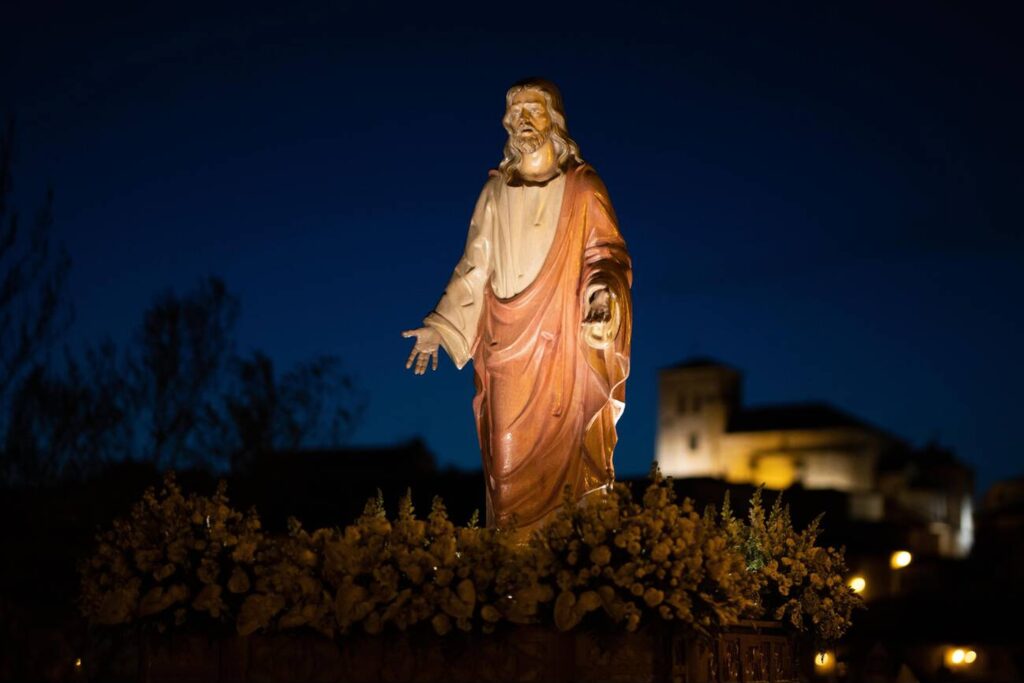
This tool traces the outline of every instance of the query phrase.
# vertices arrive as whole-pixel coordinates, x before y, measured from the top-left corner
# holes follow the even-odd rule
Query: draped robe
[[[518,223],[531,217],[515,207],[522,202],[499,175],[493,172],[477,203],[465,251],[439,303],[423,322],[439,332],[444,347],[459,369],[472,357],[476,392],[473,403],[485,477],[488,525],[529,529],[539,526],[561,505],[566,488],[574,501],[607,485],[614,477],[612,457],[617,438],[615,426],[624,408],[624,384],[629,372],[631,321],[631,262],[605,187],[593,169],[585,164],[566,168],[557,209],[551,216],[553,231],[533,230]],[[605,288],[610,294],[611,320],[605,323],[583,324],[591,294]],[[553,209],[540,203],[536,209],[539,229],[543,212]],[[524,252],[515,248],[523,239],[530,240]]]

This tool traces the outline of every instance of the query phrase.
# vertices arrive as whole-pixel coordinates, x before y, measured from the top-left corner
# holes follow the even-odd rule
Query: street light
[[[866,586],[866,581],[864,577],[860,576],[854,576],[849,580],[848,585],[854,593],[860,594],[865,590]]]
[[[832,652],[827,651],[825,652],[818,652],[815,657],[814,663],[816,672],[820,675],[831,673],[835,667],[835,659]]]
[[[971,665],[976,661],[978,656],[976,651],[962,647],[951,647],[947,649],[945,657],[948,664],[954,668],[965,667]]]
[[[901,569],[906,567],[911,564],[913,558],[911,553],[905,550],[893,552],[890,559],[890,565],[892,569]]]

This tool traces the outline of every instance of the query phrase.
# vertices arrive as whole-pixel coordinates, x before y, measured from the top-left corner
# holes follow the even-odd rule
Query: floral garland
[[[310,533],[292,518],[286,535],[265,534],[254,510],[243,513],[230,508],[223,480],[212,496],[184,495],[171,471],[158,492],[150,487],[128,515],[98,535],[95,553],[80,564],[80,609],[91,623],[109,625],[153,621],[161,631],[200,616],[233,626],[240,635],[308,627],[330,638],[358,630],[375,635],[390,626],[403,630],[424,623],[442,636],[452,630],[492,632],[498,624],[553,623],[560,631],[574,628],[593,612],[632,632],[645,620],[670,620],[707,634],[749,618],[775,618],[827,642],[841,638],[861,600],[845,584],[844,551],[816,546],[819,522],[797,533],[779,499],[766,515],[759,490],[752,499],[748,521],[734,517],[727,498],[720,515],[711,507],[699,516],[688,498],[678,503],[670,481],[655,473],[640,500],[634,500],[627,487],[618,485],[577,505],[568,499],[552,522],[525,541],[509,531],[453,525],[440,498],[424,519],[418,518],[408,495],[400,501],[396,518],[388,519],[381,497],[369,500],[362,515],[346,529],[320,529]]]

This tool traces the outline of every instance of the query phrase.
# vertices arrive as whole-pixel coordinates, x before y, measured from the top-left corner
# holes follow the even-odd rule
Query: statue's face
[[[551,130],[551,121],[544,95],[538,90],[528,88],[517,93],[509,103],[507,115],[512,131],[511,135],[513,144],[523,153],[528,154],[535,152],[548,140]]]

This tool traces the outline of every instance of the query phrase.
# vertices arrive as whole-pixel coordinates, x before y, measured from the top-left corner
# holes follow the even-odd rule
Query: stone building
[[[934,447],[916,451],[901,438],[826,403],[804,403],[746,407],[742,401],[742,373],[736,369],[711,358],[694,358],[660,372],[656,459],[662,472],[675,478],[702,477],[775,489],[832,490],[847,495],[849,518],[866,522],[905,520],[909,526],[917,525],[912,545],[930,554],[961,558],[970,551],[973,526],[971,500],[973,484],[971,471],[947,452]]]

